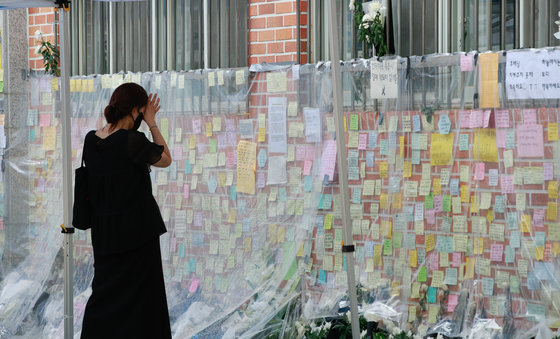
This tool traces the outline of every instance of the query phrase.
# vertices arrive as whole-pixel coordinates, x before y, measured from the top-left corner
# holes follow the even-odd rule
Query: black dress
[[[95,135],[95,131],[90,131],[85,138],[84,147],[84,159],[89,175],[89,192],[93,208],[93,215],[91,231],[94,256],[94,276],[92,284],[92,294],[86,306],[81,335],[82,339],[97,338],[144,338],[148,339],[171,338],[171,334],[163,274],[159,242],[159,237],[166,229],[157,204],[152,194],[149,165],[159,161],[164,148],[149,141],[143,133],[129,130],[118,130],[103,140]]]

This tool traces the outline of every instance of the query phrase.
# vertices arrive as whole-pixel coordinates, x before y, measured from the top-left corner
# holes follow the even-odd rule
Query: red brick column
[[[53,43],[55,38],[53,30],[53,24],[55,20],[55,8],[28,8],[28,30],[29,52],[29,68],[35,70],[40,70],[44,69],[44,63],[41,55],[34,53],[38,44],[35,38],[35,31],[40,30],[43,34],[43,38]]]
[[[249,42],[250,46],[249,57],[249,64],[253,64],[266,62],[271,63],[289,61],[297,61],[297,1],[289,0],[250,0],[250,20],[249,27],[250,35]],[[300,3],[300,63],[308,63],[308,0],[301,0]]]

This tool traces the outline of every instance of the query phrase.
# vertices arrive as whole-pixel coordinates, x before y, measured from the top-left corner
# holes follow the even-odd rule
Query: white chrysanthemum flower
[[[369,322],[379,322],[379,318],[378,316],[374,314],[369,312],[365,312],[364,315],[365,319]]]
[[[332,325],[331,322],[327,322],[324,324],[324,328],[327,330],[328,330],[330,329]]]
[[[36,30],[34,36],[36,40],[42,40],[43,36],[43,35],[42,31],[38,30]]]
[[[369,5],[369,12],[370,14],[374,14],[380,10],[382,6],[381,5],[381,4],[377,2],[374,2]]]
[[[361,26],[365,29],[368,29],[369,28],[369,24],[367,22],[362,24],[364,26]]]
[[[560,28],[559,26],[559,31],[555,33],[554,34],[555,38],[559,39],[560,41]]]
[[[444,339],[443,335],[442,335],[439,333],[438,332],[436,339]]]
[[[385,325],[387,330],[390,333],[394,331],[392,330],[396,327],[395,326],[392,321],[387,321]]]
[[[362,19],[362,22],[373,21],[374,21],[375,16],[371,15],[373,14],[368,13],[364,15]]]
[[[421,285],[421,291],[426,292],[428,289],[428,285],[424,283]]]
[[[355,0],[350,0],[349,7],[350,11],[353,11],[351,12],[355,11]]]
[[[367,330],[365,330],[361,332],[360,337],[361,338],[365,338],[367,334]]]
[[[41,51],[43,47],[42,45],[38,45],[35,50],[35,54],[41,54]]]
[[[397,326],[395,326],[392,331],[392,334],[396,336],[402,333],[403,332],[402,329]]]

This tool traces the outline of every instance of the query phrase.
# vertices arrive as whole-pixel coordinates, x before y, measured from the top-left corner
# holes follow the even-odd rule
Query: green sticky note
[[[385,239],[384,244],[384,255],[388,256],[392,256],[393,252],[393,244],[392,239]]]
[[[4,92],[4,81],[0,81],[0,92]]]
[[[417,278],[418,282],[426,282],[427,280],[427,268],[424,266],[423,266],[418,270],[418,274]]]
[[[400,232],[395,232],[393,235],[393,246],[396,248],[401,248],[402,246],[402,233]]]
[[[444,195],[442,198],[442,208],[444,212],[451,212],[451,196],[449,195]]]
[[[357,131],[359,128],[359,115],[357,114],[351,114],[350,119],[350,125],[349,129],[352,130]]]
[[[210,149],[210,153],[216,153],[217,149],[217,140],[215,139],[210,139],[209,141]]]
[[[425,209],[433,209],[434,207],[434,203],[433,194],[431,191],[430,193],[425,199]]]
[[[291,242],[284,242],[283,246],[283,250],[282,255],[283,253],[282,271],[284,274],[284,280],[290,280],[294,276],[297,271],[296,250],[295,243],[290,241]]]

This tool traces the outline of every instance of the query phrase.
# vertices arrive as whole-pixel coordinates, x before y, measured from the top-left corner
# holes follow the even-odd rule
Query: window
[[[554,22],[560,9],[560,2],[553,0],[524,1],[520,0],[461,0],[453,1],[431,0],[385,0],[389,9],[387,21],[392,27],[392,32],[386,28],[388,40],[394,39],[395,53],[402,56],[477,50],[481,51],[494,50],[505,50],[517,48],[556,46],[560,45],[560,41],[554,38],[553,34],[558,30]],[[323,18],[327,18],[326,5],[323,1],[314,0],[311,7],[312,12],[312,61],[329,60],[327,23]],[[345,60],[364,56],[364,44],[358,42],[352,21],[352,15],[348,8],[348,1],[337,1],[340,17],[338,25],[341,31],[341,58]]]
[[[204,14],[203,1],[197,0],[161,0],[122,2],[111,2],[84,0],[74,0],[71,16],[72,74],[103,74],[121,71],[183,70],[204,68],[235,67],[246,66],[248,61],[247,25],[247,1],[235,0],[224,2],[217,0],[208,0],[208,15]],[[208,65],[204,64],[204,19],[208,19]]]

